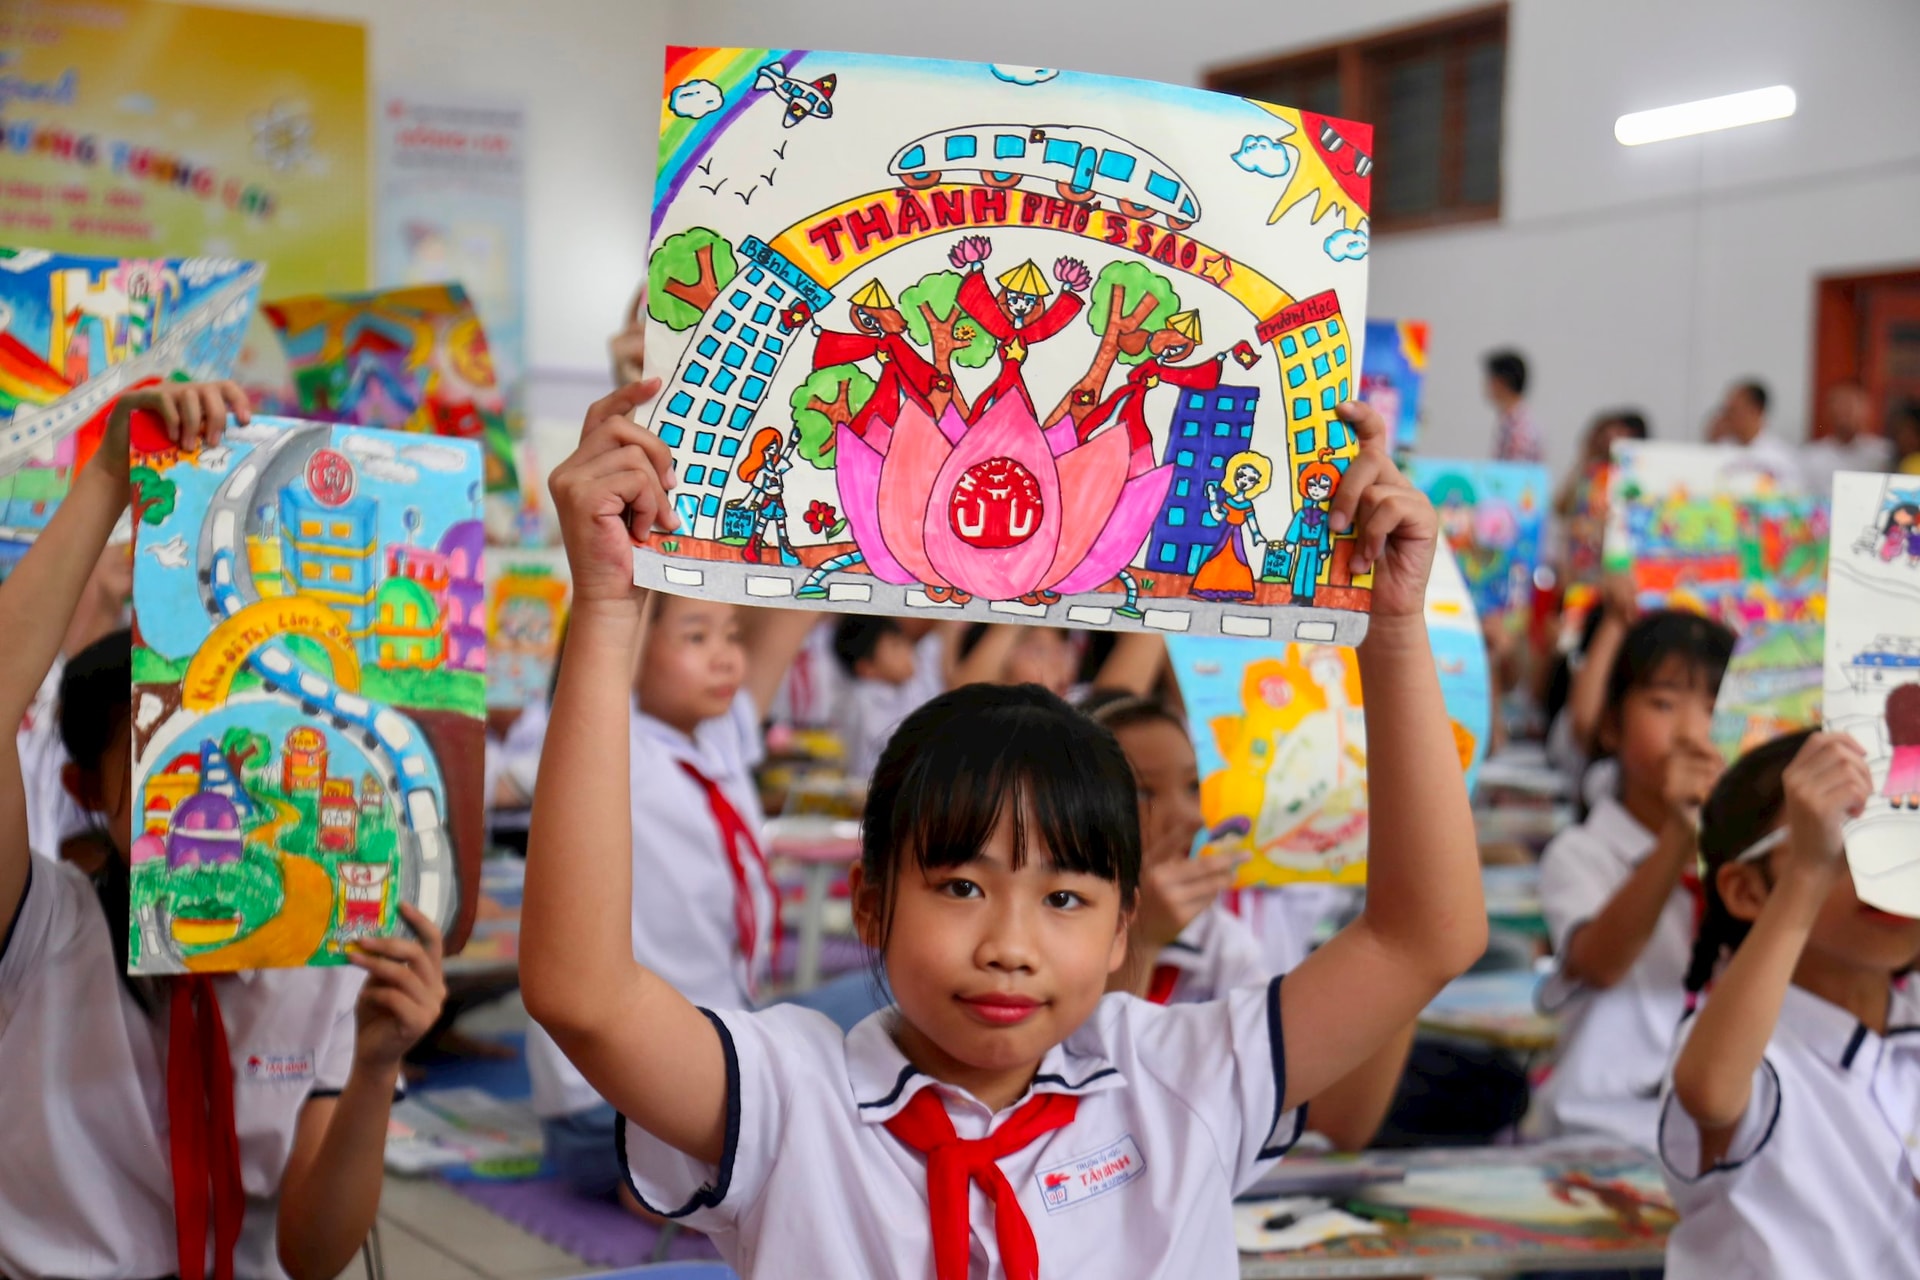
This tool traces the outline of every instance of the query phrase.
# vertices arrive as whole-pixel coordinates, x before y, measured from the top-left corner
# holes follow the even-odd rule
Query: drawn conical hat
[[[890,310],[895,308],[895,303],[878,280],[874,278],[865,284],[851,299],[852,305],[875,310]]]
[[[1047,296],[1051,291],[1041,270],[1030,259],[998,277],[998,281],[1006,290],[1042,297]]]
[[[1200,320],[1197,310],[1186,310],[1170,316],[1165,323],[1166,327],[1181,335],[1197,347],[1202,341]]]

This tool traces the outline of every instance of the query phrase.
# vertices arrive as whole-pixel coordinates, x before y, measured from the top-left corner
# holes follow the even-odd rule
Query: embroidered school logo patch
[[[276,1054],[250,1054],[244,1062],[244,1074],[249,1081],[274,1084],[311,1082],[315,1075],[314,1054],[312,1049],[298,1053]]]
[[[1128,1135],[1108,1146],[1054,1167],[1042,1170],[1036,1175],[1044,1206],[1050,1214],[1067,1210],[1116,1190],[1144,1173],[1144,1160],[1132,1136]]]

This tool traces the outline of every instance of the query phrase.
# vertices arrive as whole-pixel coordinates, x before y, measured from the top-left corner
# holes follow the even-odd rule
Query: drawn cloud
[[[51,251],[36,249],[20,249],[14,251],[11,256],[0,256],[0,269],[17,274],[32,270],[52,257]]]
[[[684,82],[675,87],[669,97],[669,107],[674,114],[688,119],[700,119],[719,109],[724,101],[724,94],[714,82],[702,78]]]
[[[237,424],[229,425],[222,435],[224,440],[253,444],[267,443],[279,437],[284,429],[267,423],[257,421],[245,425]]]
[[[1006,64],[992,64],[990,68],[993,75],[1004,82],[1026,86],[1036,85],[1054,79],[1059,73],[1057,68],[1018,66]]]
[[[455,473],[463,470],[466,464],[466,454],[460,450],[449,446],[437,444],[419,444],[400,449],[400,458],[430,471],[442,473]]]
[[[1284,178],[1292,171],[1298,156],[1297,149],[1275,137],[1248,134],[1231,158],[1243,170],[1269,178]]]
[[[340,440],[340,447],[351,455],[359,470],[371,478],[398,485],[415,484],[419,477],[418,468],[398,459],[394,447],[386,441],[367,435],[349,435]]]
[[[1364,259],[1367,255],[1370,243],[1370,231],[1364,222],[1358,230],[1336,229],[1324,242],[1325,251],[1334,262]]]

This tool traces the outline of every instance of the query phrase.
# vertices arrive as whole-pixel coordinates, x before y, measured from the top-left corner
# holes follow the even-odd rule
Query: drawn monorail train
[[[920,189],[941,183],[944,175],[977,174],[980,182],[993,187],[1051,191],[1074,203],[1086,203],[1098,196],[1112,198],[1120,213],[1143,220],[1159,215],[1171,229],[1184,229],[1200,219],[1200,207],[1193,189],[1163,161],[1129,141],[1102,130],[1086,126],[981,124],[940,131],[917,139],[898,150],[888,168],[907,188]]]
[[[1899,636],[1881,636],[1854,656],[1848,664],[1849,681],[1857,691],[1867,692],[1871,686],[1884,684],[1890,680],[1897,684],[1920,679],[1920,638]]]

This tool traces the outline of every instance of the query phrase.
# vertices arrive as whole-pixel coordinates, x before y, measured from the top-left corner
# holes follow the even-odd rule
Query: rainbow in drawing
[[[652,225],[656,237],[664,213],[720,134],[757,98],[752,84],[760,67],[775,61],[783,62],[791,75],[807,51],[782,49],[702,49],[675,46],[668,49],[663,91],[659,161]],[[719,91],[717,105],[710,94],[697,87],[704,83]]]
[[[71,383],[31,350],[8,334],[0,333],[0,417],[9,417],[24,406],[41,406],[49,404],[72,389]]]

